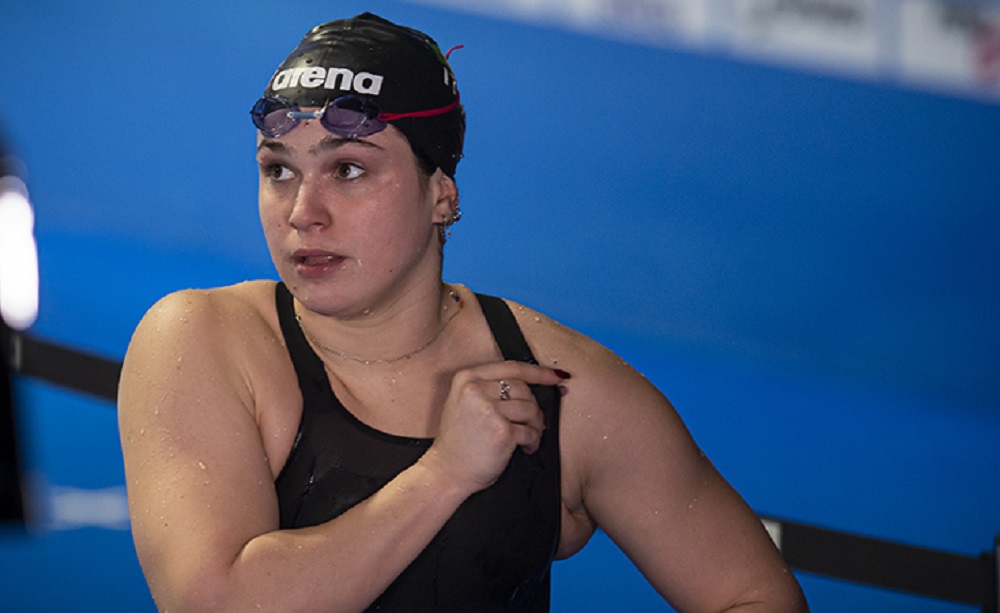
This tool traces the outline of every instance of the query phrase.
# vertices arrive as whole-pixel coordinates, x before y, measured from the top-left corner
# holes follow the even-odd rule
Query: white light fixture
[[[38,310],[38,291],[39,279],[36,241],[33,234],[34,216],[25,184],[20,178],[10,175],[0,177],[0,315],[9,327],[18,330],[25,330],[35,322]]]

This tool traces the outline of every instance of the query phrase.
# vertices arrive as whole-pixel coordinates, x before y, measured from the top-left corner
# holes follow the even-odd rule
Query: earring
[[[449,216],[443,217],[440,229],[442,244],[446,240],[451,237],[451,232],[450,227],[462,218],[462,212],[459,205],[459,201],[456,197],[455,207]]]
[[[457,202],[454,210],[451,214],[449,219],[446,221],[446,225],[450,227],[452,225],[458,222],[462,217],[462,212]]]

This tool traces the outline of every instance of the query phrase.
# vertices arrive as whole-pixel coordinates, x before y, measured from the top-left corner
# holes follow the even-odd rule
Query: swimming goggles
[[[445,114],[459,106],[459,99],[457,94],[454,102],[446,106],[435,109],[403,113],[384,113],[373,100],[352,95],[347,95],[328,101],[322,109],[314,111],[302,111],[298,105],[289,99],[278,96],[267,96],[260,99],[255,103],[250,112],[254,124],[265,137],[279,137],[289,132],[303,120],[318,119],[323,127],[337,136],[350,139],[368,136],[384,130],[389,122],[398,119],[428,117]]]

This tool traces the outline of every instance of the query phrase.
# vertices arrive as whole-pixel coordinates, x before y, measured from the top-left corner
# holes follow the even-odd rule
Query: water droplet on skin
[[[199,461],[198,464],[199,468],[202,470],[206,470],[207,468],[207,467],[203,462]]]

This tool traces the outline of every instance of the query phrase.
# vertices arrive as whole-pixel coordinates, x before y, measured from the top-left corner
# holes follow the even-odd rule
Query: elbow
[[[234,591],[230,584],[228,574],[221,571],[208,570],[198,564],[191,564],[176,574],[180,576],[155,578],[151,576],[147,578],[152,596],[158,611],[165,613],[221,613],[229,611],[245,610],[233,597]]]
[[[786,568],[783,571],[785,581],[781,586],[778,599],[780,607],[776,608],[777,611],[786,611],[789,613],[809,613],[809,607],[807,601],[799,583],[790,569]]]
[[[751,595],[741,599],[727,608],[722,610],[726,611],[780,613],[809,613],[809,607],[800,586],[793,576],[789,571],[788,580],[756,591]]]

